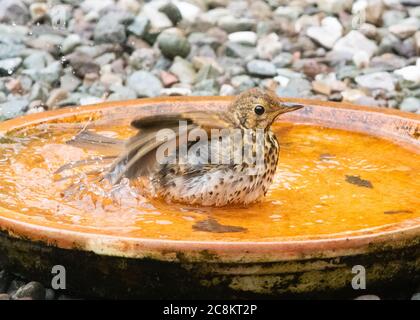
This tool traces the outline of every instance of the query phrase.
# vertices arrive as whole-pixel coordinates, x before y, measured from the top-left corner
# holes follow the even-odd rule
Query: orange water
[[[247,208],[192,208],[185,205],[151,201],[139,196],[135,189],[128,185],[122,185],[110,194],[110,188],[94,181],[93,177],[84,178],[83,172],[91,168],[80,168],[74,172],[80,180],[87,181],[88,190],[63,197],[63,193],[69,185],[75,182],[75,178],[58,182],[54,171],[62,165],[70,161],[79,160],[98,153],[81,149],[64,144],[75,132],[40,133],[35,131],[25,138],[0,139],[0,206],[15,212],[0,210],[0,214],[35,224],[83,232],[143,238],[196,240],[263,241],[327,235],[343,235],[350,231],[369,229],[402,221],[420,216],[420,155],[407,150],[389,141],[357,133],[314,126],[282,123],[273,127],[281,144],[280,158],[274,182],[267,196],[257,203]],[[128,128],[112,127],[105,134],[118,137],[127,137],[135,133]]]

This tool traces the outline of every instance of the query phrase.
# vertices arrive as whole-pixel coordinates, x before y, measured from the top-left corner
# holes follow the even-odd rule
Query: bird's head
[[[268,129],[277,117],[282,114],[302,108],[303,105],[292,103],[283,102],[274,92],[257,88],[252,88],[242,93],[234,100],[229,109],[230,115],[238,126],[249,129]]]

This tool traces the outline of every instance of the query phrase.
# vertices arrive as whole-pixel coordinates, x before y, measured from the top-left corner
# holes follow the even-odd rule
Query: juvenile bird
[[[299,109],[302,105],[283,102],[271,91],[254,88],[244,92],[237,97],[224,112],[193,112],[161,114],[136,119],[130,124],[139,130],[135,136],[125,141],[103,137],[89,132],[83,132],[70,141],[70,144],[86,148],[91,147],[114,148],[118,155],[112,156],[113,162],[105,171],[104,178],[115,184],[125,177],[139,186],[140,192],[149,196],[162,198],[169,202],[180,202],[192,205],[212,206],[239,205],[250,204],[266,194],[275,174],[279,152],[279,145],[276,137],[270,128],[275,119],[281,114]],[[69,167],[64,166],[60,171]]]

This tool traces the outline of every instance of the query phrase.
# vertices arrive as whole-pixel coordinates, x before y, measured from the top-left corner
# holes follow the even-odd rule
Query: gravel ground
[[[275,90],[280,96],[314,98],[321,100],[342,101],[420,113],[420,0],[256,0],[252,1],[202,0],[158,0],[152,1],[122,0],[0,0],[0,121],[28,113],[34,113],[67,106],[144,97],[179,95],[233,95],[251,87],[258,86]],[[35,283],[15,279],[3,271],[0,275],[0,298],[53,297],[54,292]]]

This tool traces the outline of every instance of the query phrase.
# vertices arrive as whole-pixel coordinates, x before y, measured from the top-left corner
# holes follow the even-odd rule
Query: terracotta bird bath
[[[142,298],[275,297],[315,296],[352,290],[353,266],[363,266],[366,273],[366,287],[373,288],[395,282],[410,282],[420,274],[420,116],[392,110],[306,100],[286,99],[303,103],[306,107],[279,119],[274,128],[281,144],[280,159],[274,183],[267,197],[247,208],[226,208],[212,209],[150,201],[137,195],[130,184],[124,185],[109,198],[80,167],[67,179],[54,173],[64,163],[90,157],[106,157],[106,151],[89,151],[64,143],[81,130],[88,129],[115,137],[127,137],[134,133],[128,126],[131,117],[178,110],[213,110],[225,108],[232,99],[227,97],[173,97],[116,102],[64,109],[21,117],[0,124],[0,265],[31,279],[39,279],[49,286],[54,275],[51,271],[55,265],[63,265],[66,271],[66,287],[69,292],[81,296]],[[75,194],[66,194],[67,187],[76,180],[88,182],[85,189]]]

